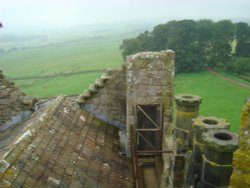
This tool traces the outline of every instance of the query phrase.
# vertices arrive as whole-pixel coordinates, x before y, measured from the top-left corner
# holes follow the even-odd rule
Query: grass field
[[[119,50],[119,46],[124,38],[129,38],[137,35],[141,32],[153,26],[151,25],[135,25],[131,24],[127,25],[116,25],[100,26],[103,28],[99,28],[99,26],[81,27],[76,30],[68,30],[63,32],[46,34],[47,38],[40,41],[39,34],[30,35],[26,37],[18,35],[13,37],[7,36],[7,39],[0,35],[0,48],[8,52],[8,49],[16,48],[19,49],[0,56],[0,68],[8,78],[14,79],[17,78],[31,78],[35,76],[44,77],[44,79],[37,79],[21,80],[15,81],[22,91],[30,95],[41,97],[48,97],[60,94],[71,95],[83,92],[96,78],[100,76],[100,73],[96,73],[80,75],[65,76],[61,76],[62,74],[82,71],[95,70],[102,70],[108,68],[116,67],[120,66],[123,61],[121,54]],[[59,76],[55,78],[45,78],[48,76]],[[20,39],[15,42],[13,39]]]
[[[119,52],[119,41],[114,41],[110,38],[106,39],[101,38],[99,39],[93,39],[89,41],[80,41],[72,43],[55,44],[50,46],[20,50],[1,56],[0,61],[1,68],[9,74],[7,75],[14,78],[17,77],[42,76],[52,75],[56,75],[62,73],[69,72],[73,72],[81,70],[100,69],[107,67],[112,67],[117,66],[117,62],[122,62],[122,58]]]
[[[92,83],[99,77],[101,73],[90,73],[86,74],[82,74],[69,76],[60,76],[55,78],[49,79],[39,79],[33,80],[17,81],[16,83],[22,90],[24,92],[29,95],[35,96],[40,98],[44,98],[59,95],[72,95],[81,93]]]
[[[123,61],[118,48],[118,41],[112,41],[112,39],[104,41],[100,40],[97,43],[94,38],[89,44],[89,42],[81,41],[71,44],[67,44],[53,45],[45,48],[37,48],[26,50],[20,50],[0,57],[0,66],[8,77],[13,78],[23,77],[44,76],[45,79],[34,79],[17,81],[16,84],[27,94],[39,97],[45,97],[54,96],[60,94],[65,94],[70,95],[82,92],[92,82],[101,74],[97,73],[78,75],[66,76],[59,76],[63,73],[71,73],[81,71],[104,69],[110,67],[117,67]],[[50,76],[57,75],[60,77],[52,78],[46,78],[49,74]]]
[[[189,93],[198,95],[202,97],[203,99],[202,103],[200,107],[200,115],[209,116],[215,116],[227,119],[231,124],[231,131],[238,131],[239,127],[240,113],[245,100],[250,94],[249,90],[236,85],[234,85],[214,76],[208,72],[202,72],[198,73],[181,74],[177,75],[175,81],[175,94],[184,93]]]

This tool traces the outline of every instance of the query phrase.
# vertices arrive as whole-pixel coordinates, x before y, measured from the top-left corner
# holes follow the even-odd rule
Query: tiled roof
[[[3,155],[0,164],[0,187],[69,187],[76,188],[80,187],[93,188],[103,188],[107,187],[111,188],[128,187],[133,187],[132,168],[130,160],[120,155],[119,150],[118,129],[103,122],[86,112],[80,110],[71,105],[68,99],[59,96],[54,102],[41,112],[37,112],[31,119],[25,122],[26,126],[17,138],[13,140],[8,152]]]

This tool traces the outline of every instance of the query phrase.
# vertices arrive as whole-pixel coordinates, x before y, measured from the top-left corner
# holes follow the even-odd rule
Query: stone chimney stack
[[[127,130],[127,152],[130,156],[130,133],[131,127],[135,129],[137,140],[137,149],[141,155],[148,154],[147,151],[162,150],[162,139],[164,130],[172,126],[172,110],[173,88],[174,66],[175,53],[171,50],[166,51],[156,52],[143,52],[127,57],[126,66],[126,107],[127,116],[126,120]]]

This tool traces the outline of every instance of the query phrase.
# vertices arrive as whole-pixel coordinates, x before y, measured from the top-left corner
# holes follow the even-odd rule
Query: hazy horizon
[[[210,19],[214,20],[229,19],[233,21],[243,21],[250,20],[250,16],[249,12],[250,8],[250,0],[222,0],[218,1],[214,0],[205,1],[195,0],[184,1],[178,0],[139,0],[135,1],[129,0],[120,1],[120,2],[113,0],[106,1],[96,0],[73,0],[69,1],[63,0],[45,0],[41,1],[27,0],[0,0],[0,20],[3,24],[4,28],[1,30],[5,32],[24,32],[44,30],[52,30],[69,28],[84,24],[103,24],[123,22],[139,22],[143,23],[158,22],[166,22],[173,19],[179,20],[182,19]]]

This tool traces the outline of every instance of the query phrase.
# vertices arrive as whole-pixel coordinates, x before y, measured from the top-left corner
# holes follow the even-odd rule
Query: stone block
[[[198,105],[202,102],[202,98],[201,97],[189,94],[180,94],[176,96],[175,95],[175,100],[178,108],[178,106],[198,106],[200,106]]]
[[[24,105],[26,105],[31,108],[33,107],[38,100],[34,97],[29,96],[25,96],[24,95],[23,100]]]
[[[175,52],[172,50],[166,50],[165,52],[167,56],[169,62],[170,61],[171,61],[175,59]]]
[[[95,86],[96,85],[92,84],[88,87],[90,88],[88,89],[90,93],[94,93],[93,94],[98,92],[98,91]]]

